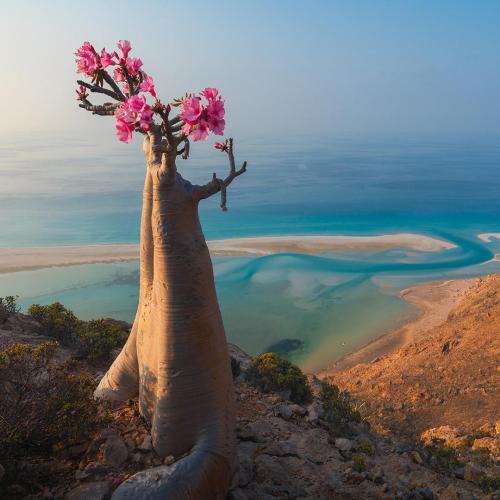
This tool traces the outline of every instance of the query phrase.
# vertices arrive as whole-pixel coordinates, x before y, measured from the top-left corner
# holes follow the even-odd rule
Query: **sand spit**
[[[379,250],[397,248],[402,248],[419,251],[434,252],[454,248],[455,244],[429,236],[409,233],[372,236],[278,236],[239,238],[209,241],[208,245],[212,256],[221,256],[268,255],[278,253],[290,253],[317,254],[329,252],[355,250]],[[0,248],[0,273],[23,271],[45,268],[83,264],[105,263],[138,260],[139,246],[135,244],[117,244],[112,245],[63,246],[18,248]]]

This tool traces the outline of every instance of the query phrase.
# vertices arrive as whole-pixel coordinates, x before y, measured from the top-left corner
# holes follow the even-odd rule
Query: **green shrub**
[[[369,456],[374,456],[375,452],[375,448],[374,447],[371,443],[367,442],[364,443],[359,446],[359,451]]]
[[[93,396],[96,383],[90,376],[71,373],[69,365],[54,365],[54,356],[57,350],[57,342],[49,342],[36,347],[26,344],[13,344],[0,353],[0,458],[11,458],[21,455],[29,450],[37,452],[47,452],[79,442],[87,438],[97,425],[105,420],[105,412]]]
[[[452,471],[455,468],[460,465],[460,463],[457,451],[453,448],[446,446],[428,446],[427,449],[430,455],[430,462],[434,465],[441,469],[444,469],[448,471]]]
[[[27,313],[40,323],[40,333],[58,340],[64,344],[72,344],[76,342],[78,330],[82,327],[83,322],[77,318],[71,310],[66,309],[61,303],[57,302],[50,305],[45,306],[37,304],[31,305]]]
[[[56,339],[63,344],[77,349],[79,355],[92,363],[99,363],[109,360],[111,352],[115,348],[123,346],[128,336],[128,330],[121,323],[102,319],[87,321],[79,320],[73,312],[60,303],[57,302],[46,306],[35,304],[30,307],[28,312],[40,325],[39,333]]]
[[[312,394],[306,378],[300,368],[274,353],[265,353],[261,355],[253,358],[253,366],[249,372],[250,378],[260,387],[266,391],[273,391],[277,392],[290,391],[290,400],[299,404],[306,404],[312,402]]]
[[[101,319],[85,322],[78,333],[78,352],[91,363],[97,363],[109,360],[112,350],[118,347],[122,347],[128,338],[128,331],[123,326]]]
[[[478,484],[481,489],[486,493],[491,493],[500,490],[500,475],[492,476],[488,476],[484,475],[479,478]]]
[[[364,472],[366,469],[365,460],[363,455],[359,454],[354,454],[352,455],[353,465],[353,470],[354,470],[359,473]]]
[[[12,314],[19,313],[20,309],[17,305],[17,296],[7,296],[5,297],[0,297],[0,324],[4,323]]]
[[[323,419],[327,422],[330,434],[333,437],[341,436],[347,432],[349,423],[354,422],[361,422],[362,418],[360,412],[353,407],[346,393],[340,390],[336,385],[332,384],[325,380],[322,380],[320,394],[319,398],[322,403],[324,411]]]

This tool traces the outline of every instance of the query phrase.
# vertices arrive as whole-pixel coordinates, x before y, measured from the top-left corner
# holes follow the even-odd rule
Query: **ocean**
[[[249,171],[233,183],[228,194],[228,212],[221,212],[216,197],[206,201],[200,211],[206,239],[269,235],[372,235],[407,232],[429,235],[452,242],[458,247],[438,252],[421,252],[403,249],[339,252],[321,255],[282,254],[260,257],[214,257],[216,283],[228,338],[252,354],[274,349],[308,370],[320,369],[372,339],[416,316],[416,309],[398,295],[401,289],[422,281],[482,275],[500,270],[500,239],[487,242],[477,238],[480,233],[500,233],[500,139],[477,140],[357,139],[288,137],[282,140],[248,139],[236,144],[237,158],[249,160]],[[133,243],[137,243],[144,169],[140,144],[122,145],[107,136],[92,142],[67,139],[34,139],[29,145],[13,142],[0,145],[0,247]],[[24,310],[32,303],[62,302],[83,318],[109,316],[132,321],[137,300],[138,276],[137,262],[85,265],[0,274],[0,296],[16,294]],[[194,145],[191,160],[178,164],[181,173],[194,182],[206,182],[214,170],[222,174],[227,170],[226,158],[208,144]]]

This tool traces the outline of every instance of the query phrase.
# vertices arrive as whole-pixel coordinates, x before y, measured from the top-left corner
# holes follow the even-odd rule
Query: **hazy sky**
[[[99,48],[113,49],[117,39],[131,39],[135,55],[143,60],[145,70],[155,78],[159,95],[165,101],[188,91],[197,91],[206,86],[219,86],[226,100],[228,133],[257,135],[297,133],[325,135],[354,134],[361,137],[376,134],[500,134],[500,2],[483,0],[345,1],[133,1],[46,1],[0,0],[1,87],[3,99],[3,109],[0,132],[4,138],[17,134],[32,134],[44,129],[51,134],[79,132],[85,134],[113,133],[112,119],[93,117],[78,108],[74,98],[76,76],[73,52],[86,39]]]

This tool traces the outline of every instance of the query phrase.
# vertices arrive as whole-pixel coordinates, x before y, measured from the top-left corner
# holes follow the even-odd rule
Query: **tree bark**
[[[141,413],[150,424],[154,449],[162,457],[190,454],[169,467],[164,466],[137,474],[121,485],[112,498],[225,499],[231,479],[236,469],[232,378],[225,334],[217,299],[210,256],[198,217],[198,199],[195,188],[175,171],[175,155],[163,155],[163,172],[152,148],[148,160],[141,224],[139,304],[130,336],[122,351],[101,381],[96,391],[97,396],[121,402],[138,394]]]

